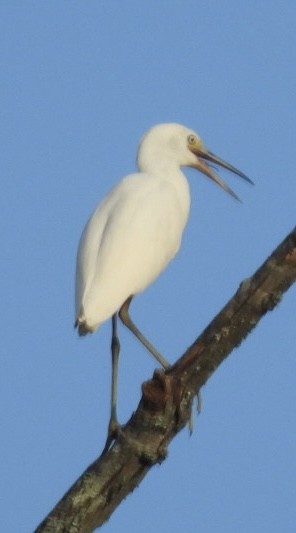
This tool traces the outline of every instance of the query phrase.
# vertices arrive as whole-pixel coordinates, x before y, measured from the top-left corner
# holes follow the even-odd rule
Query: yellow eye
[[[191,145],[195,145],[196,143],[196,137],[192,134],[191,133],[188,137],[188,143]]]

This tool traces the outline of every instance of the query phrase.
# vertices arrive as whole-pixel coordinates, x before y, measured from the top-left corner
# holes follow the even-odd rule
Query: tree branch
[[[116,441],[107,453],[94,461],[73,485],[56,506],[37,528],[36,533],[44,532],[59,533],[89,533],[104,523],[124,498],[136,488],[153,465],[161,462],[166,458],[168,445],[173,438],[188,422],[191,412],[192,400],[211,375],[234,348],[238,346],[265,314],[276,306],[283,294],[296,280],[296,227],[257,271],[254,275],[243,282],[234,296],[180,359],[166,372],[156,370],[152,379],[144,383],[142,387],[143,394],[137,410],[120,432]]]

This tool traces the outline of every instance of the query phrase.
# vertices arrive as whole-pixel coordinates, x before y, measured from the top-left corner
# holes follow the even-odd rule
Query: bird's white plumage
[[[156,278],[178,251],[181,242],[182,234],[188,218],[190,203],[189,187],[185,176],[180,169],[181,166],[189,166],[199,170],[215,181],[225,190],[237,199],[235,194],[212,169],[206,162],[209,161],[228,169],[249,181],[245,175],[212,153],[206,150],[199,136],[191,130],[178,124],[160,124],[150,129],[140,142],[137,161],[140,172],[126,176],[100,203],[89,220],[83,232],[78,249],[76,279],[76,324],[82,334],[89,331],[93,331],[104,321],[116,313],[127,299],[143,290]]]
[[[179,138],[161,153],[161,145],[166,138],[167,127],[158,133],[159,140],[156,145],[149,138],[154,132],[149,132],[142,142],[143,151],[139,149],[138,164],[140,171],[145,167],[146,171],[127,176],[117,185],[97,207],[88,222],[81,237],[77,260],[76,291],[76,310],[78,322],[83,321],[92,332],[105,320],[109,318],[117,311],[127,298],[144,290],[159,274],[178,251],[183,231],[187,221],[190,203],[190,198],[187,180],[181,171],[176,143],[180,143],[179,150],[183,156]],[[184,139],[182,148],[186,153],[186,137],[191,131],[184,128],[183,135]],[[160,164],[160,169],[157,174],[157,160]],[[177,134],[181,132],[177,126]],[[193,155],[189,151],[189,158]]]

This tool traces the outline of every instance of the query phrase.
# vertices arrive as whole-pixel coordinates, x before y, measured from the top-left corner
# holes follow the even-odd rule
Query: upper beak
[[[239,197],[235,194],[233,190],[222,180],[218,174],[216,174],[209,164],[206,163],[206,161],[217,165],[226,169],[239,176],[251,184],[254,184],[252,180],[239,170],[216,155],[205,148],[191,147],[190,145],[190,149],[197,157],[196,163],[190,166],[199,170],[213,180],[219,185],[227,192],[240,202]]]

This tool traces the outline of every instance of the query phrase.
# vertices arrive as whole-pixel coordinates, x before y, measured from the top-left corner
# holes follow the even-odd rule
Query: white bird
[[[112,381],[111,414],[105,451],[109,446],[117,432],[116,396],[119,343],[117,331],[117,316],[133,332],[164,368],[168,368],[169,364],[140,332],[130,318],[128,310],[132,298],[153,282],[178,252],[190,209],[190,194],[187,180],[180,168],[184,166],[195,168],[213,180],[234,197],[238,199],[236,195],[228,186],[213,170],[211,163],[225,168],[251,183],[253,183],[245,174],[207,150],[201,138],[192,130],[178,124],[170,123],[153,126],[144,136],[139,146],[137,160],[138,172],[124,177],[99,204],[88,221],[81,236],[77,257],[76,286],[76,326],[80,335],[94,332],[103,322],[112,317]]]

